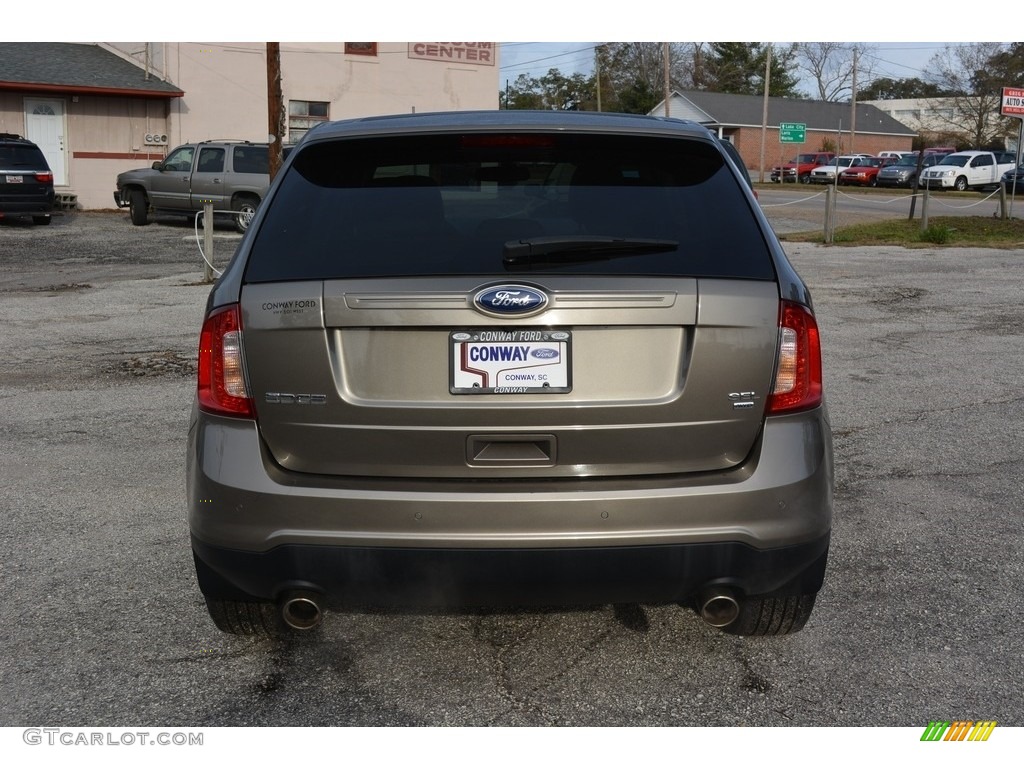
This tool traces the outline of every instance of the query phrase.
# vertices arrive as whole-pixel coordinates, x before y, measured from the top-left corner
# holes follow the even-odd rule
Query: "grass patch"
[[[947,244],[951,239],[953,235],[953,230],[946,226],[941,224],[938,225],[932,224],[919,232],[918,236],[921,241],[936,244]]]
[[[1024,247],[1024,219],[1003,220],[992,217],[929,217],[929,227],[922,231],[920,220],[893,219],[869,224],[861,224],[835,229],[833,245],[897,245],[910,248],[940,245],[955,247],[981,247],[1015,249]],[[823,234],[819,231],[780,235],[782,241],[824,243]]]

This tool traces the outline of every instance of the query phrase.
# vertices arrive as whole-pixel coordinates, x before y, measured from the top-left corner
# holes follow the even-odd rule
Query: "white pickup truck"
[[[963,191],[968,189],[998,186],[1005,171],[1015,168],[1015,158],[1012,152],[963,151],[948,155],[937,164],[923,171],[920,184],[931,189],[952,189]]]

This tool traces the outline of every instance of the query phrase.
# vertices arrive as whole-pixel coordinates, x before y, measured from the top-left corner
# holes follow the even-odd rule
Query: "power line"
[[[500,70],[513,69],[517,70],[528,69],[530,65],[552,60],[555,59],[560,59],[585,53],[592,56],[596,46],[587,46],[589,47],[566,51],[553,55],[507,65],[500,67]],[[509,44],[502,43],[502,48]]]

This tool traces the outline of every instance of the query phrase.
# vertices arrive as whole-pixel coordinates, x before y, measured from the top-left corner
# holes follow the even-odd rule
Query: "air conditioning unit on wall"
[[[149,133],[145,135],[145,145],[168,145],[168,136],[164,134]]]

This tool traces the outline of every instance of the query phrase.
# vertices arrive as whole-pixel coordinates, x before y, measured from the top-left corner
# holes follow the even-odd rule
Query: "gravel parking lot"
[[[832,557],[815,613],[803,633],[759,641],[722,635],[679,606],[601,606],[589,609],[329,614],[318,633],[281,643],[224,636],[209,622],[194,580],[185,518],[184,449],[198,331],[207,292],[191,225],[171,219],[133,228],[123,212],[64,216],[46,228],[0,223],[0,317],[3,323],[0,429],[3,436],[0,535],[5,546],[0,614],[7,652],[0,659],[0,726],[77,725],[158,727],[259,725],[910,726],[923,730],[931,719],[995,719],[1002,726],[1024,725],[1022,481],[1024,397],[1017,389],[1024,360],[1024,251],[824,247],[789,243],[786,250],[813,290],[821,327],[838,474]],[[217,231],[216,252],[223,261],[238,239],[228,226]]]

